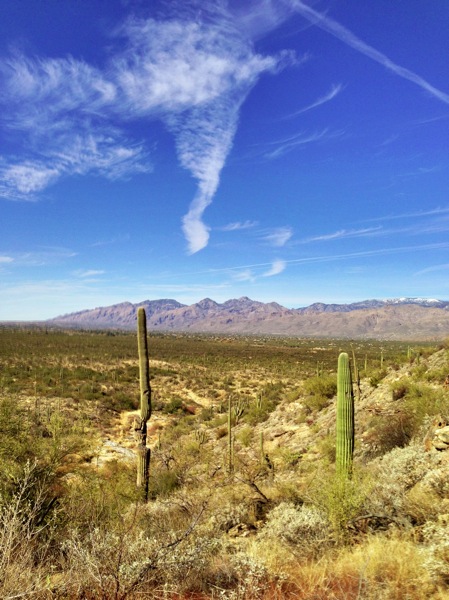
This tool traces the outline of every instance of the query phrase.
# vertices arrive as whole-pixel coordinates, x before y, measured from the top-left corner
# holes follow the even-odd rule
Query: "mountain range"
[[[134,304],[129,302],[77,312],[57,317],[46,322],[59,326],[96,329],[135,329],[137,310],[142,305],[146,310],[149,331],[168,331],[206,333],[279,335],[289,336],[403,340],[434,340],[449,337],[449,301],[420,298],[402,298],[386,300],[368,300],[347,304],[333,304],[315,303],[306,307],[289,309],[275,302],[265,303],[242,297],[219,304],[208,297],[192,305],[186,305],[172,299],[147,300]]]

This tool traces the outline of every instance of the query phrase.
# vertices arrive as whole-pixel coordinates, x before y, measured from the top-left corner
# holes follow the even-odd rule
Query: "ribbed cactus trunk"
[[[229,473],[233,473],[233,448],[232,425],[232,399],[230,394],[228,400],[228,469]]]
[[[338,360],[337,387],[337,411],[336,434],[336,459],[337,473],[344,477],[350,477],[352,472],[352,467],[354,444],[354,401],[350,366],[349,361],[348,353],[340,353]]]
[[[138,445],[137,450],[137,486],[145,503],[148,499],[149,473],[150,457],[151,453],[147,445],[147,422],[151,415],[151,393],[149,367],[148,346],[145,308],[139,306],[137,316],[138,344],[140,387],[140,416],[136,418],[135,427],[137,441]]]

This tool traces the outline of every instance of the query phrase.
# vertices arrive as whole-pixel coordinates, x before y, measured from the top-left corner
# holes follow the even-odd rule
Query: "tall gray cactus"
[[[147,422],[151,415],[151,393],[149,367],[148,346],[146,320],[146,315],[144,307],[139,307],[137,315],[138,348],[139,360],[140,394],[140,415],[136,418],[135,427],[137,442],[137,488],[141,491],[141,495],[144,502],[148,501],[149,471],[151,451],[147,446]]]

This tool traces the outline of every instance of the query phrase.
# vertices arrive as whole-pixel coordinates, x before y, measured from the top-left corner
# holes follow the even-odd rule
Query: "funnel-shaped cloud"
[[[233,140],[237,126],[239,108],[244,97],[239,98],[221,98],[212,102],[207,107],[195,108],[171,120],[170,128],[175,135],[177,149],[180,162],[183,167],[187,169],[198,182],[198,187],[196,195],[183,219],[183,230],[187,240],[189,252],[194,253],[202,249],[207,245],[209,237],[209,228],[203,223],[202,218],[204,211],[211,202],[219,184],[220,174],[232,145]]]

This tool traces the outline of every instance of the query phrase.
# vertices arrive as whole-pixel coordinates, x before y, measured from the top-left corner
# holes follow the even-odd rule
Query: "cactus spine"
[[[350,367],[348,354],[343,352],[339,354],[338,362],[337,385],[337,393],[336,456],[337,473],[342,476],[347,477],[351,477],[354,443],[354,401]]]
[[[151,393],[149,369],[148,347],[145,309],[139,306],[137,316],[138,342],[139,366],[140,388],[140,416],[136,419],[135,428],[138,445],[137,450],[137,486],[142,494],[142,499],[146,502],[148,498],[149,470],[151,452],[147,445],[147,422],[151,415]]]

